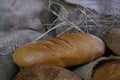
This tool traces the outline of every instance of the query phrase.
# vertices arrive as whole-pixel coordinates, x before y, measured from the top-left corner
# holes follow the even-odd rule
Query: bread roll
[[[82,79],[70,71],[67,70],[63,68],[51,66],[41,65],[34,65],[36,66],[32,66],[23,70],[17,74],[13,80],[82,80]]]
[[[30,66],[34,64],[44,64],[57,66],[64,67],[75,66],[73,65],[83,64],[93,60],[103,55],[105,50],[105,46],[103,42],[103,41],[96,37],[92,35],[84,33],[75,33],[71,34],[64,34],[58,37],[50,38],[51,39],[41,41],[28,43],[22,46],[16,50],[15,51],[13,55],[14,62],[20,66],[22,67],[26,67]]]

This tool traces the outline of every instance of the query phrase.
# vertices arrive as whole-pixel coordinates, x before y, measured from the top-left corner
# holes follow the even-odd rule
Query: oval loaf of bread
[[[82,33],[75,33],[71,34],[64,34],[58,37],[51,38],[47,40],[43,40],[41,41],[28,43],[22,46],[16,50],[15,51],[13,55],[14,62],[20,66],[22,67],[26,67],[30,66],[34,64],[44,64],[57,66],[62,67],[67,67],[76,65],[86,63],[93,60],[94,59],[99,57],[103,55],[105,50],[105,46],[103,41],[100,39],[90,34]]]

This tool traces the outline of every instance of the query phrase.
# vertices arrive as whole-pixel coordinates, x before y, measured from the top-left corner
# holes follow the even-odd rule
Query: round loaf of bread
[[[17,74],[13,80],[82,80],[82,79],[70,71],[67,70],[63,68],[51,66],[43,65],[36,65],[29,67],[23,70]]]
[[[109,48],[113,51],[115,55],[119,55],[120,57],[120,28],[117,28],[110,30],[107,32],[106,33],[105,38],[105,42]]]

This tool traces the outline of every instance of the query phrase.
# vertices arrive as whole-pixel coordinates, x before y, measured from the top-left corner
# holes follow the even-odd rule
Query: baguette
[[[81,64],[83,64],[91,61],[103,55],[105,50],[105,46],[103,41],[100,39],[90,34],[82,33],[74,33],[72,34],[64,34],[58,37],[50,38],[51,39],[41,41],[28,43],[22,46],[15,50],[14,54],[13,55],[13,59],[15,63],[22,67],[27,67],[36,64],[41,64],[52,65],[62,67],[67,67],[76,65]]]

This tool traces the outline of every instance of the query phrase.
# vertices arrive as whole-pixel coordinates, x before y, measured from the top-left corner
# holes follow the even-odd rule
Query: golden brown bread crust
[[[99,68],[97,68],[93,75],[92,80],[120,80],[120,60],[116,61],[118,60],[114,61],[108,61],[103,63],[105,64],[101,64],[101,67],[99,64]]]
[[[35,65],[33,66],[32,66],[23,70],[17,74],[15,78],[12,80],[82,80],[82,79],[70,71],[67,70],[63,68],[51,66],[41,65]]]
[[[36,42],[32,42],[24,45],[19,48],[14,52],[13,57],[15,63],[22,67],[25,67],[30,66],[34,64],[44,64],[57,66],[64,67],[72,66],[80,64],[86,63],[93,60],[94,59],[101,56],[104,52],[105,50],[105,46],[103,42],[103,41],[98,38],[94,36],[89,34],[75,33],[73,34],[64,34],[58,37],[47,39],[49,40],[45,40]]]

